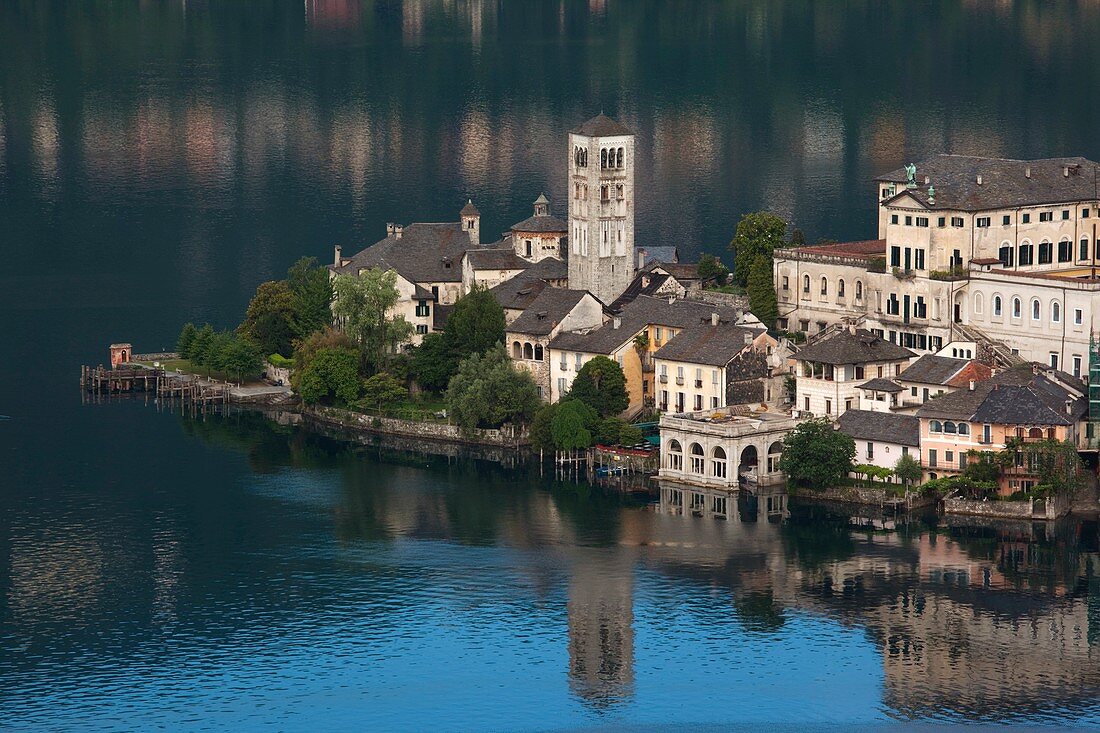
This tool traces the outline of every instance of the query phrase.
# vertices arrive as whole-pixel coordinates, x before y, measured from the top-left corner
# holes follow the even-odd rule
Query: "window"
[[[964,219],[961,217],[951,217],[951,225],[954,227],[964,227]]]
[[[820,294],[824,296],[827,295],[828,286],[828,282],[827,278],[823,276],[821,280]]]
[[[945,459],[945,465],[951,465],[954,461],[954,451],[950,450],[946,450],[944,455]]]
[[[1009,215],[1004,215],[1002,218],[1002,225],[1007,226],[1011,224],[1011,216]]]
[[[1090,216],[1090,209],[1086,208],[1081,210],[1081,218],[1089,218]]]
[[[711,409],[715,409],[719,408],[719,398],[716,396],[711,396]]]
[[[825,415],[832,415],[832,400],[826,397],[825,401]]]
[[[931,467],[937,467],[937,449],[928,449],[928,465]]]
[[[907,226],[911,226],[912,224],[913,217],[910,215],[906,215],[905,218],[905,225]]]
[[[1033,299],[1031,302],[1031,317],[1033,321],[1039,321],[1041,318],[1041,307],[1039,299]]]
[[[938,217],[937,222],[937,226],[941,228],[945,226],[946,222],[946,218],[941,216],[942,217]]]
[[[916,249],[914,252],[914,269],[919,270],[925,270],[925,251],[922,249]]]
[[[982,294],[978,292],[974,294],[973,304],[974,312],[977,314],[982,314],[983,310],[984,303]]]
[[[855,284],[855,300],[862,300],[863,296],[863,285],[861,281],[857,280]]]
[[[886,302],[886,311],[888,315],[900,315],[900,304],[896,294],[891,293]]]
[[[558,377],[558,392],[559,396],[564,395],[567,389],[566,384],[566,379],[563,377]]]
[[[1030,223],[1031,218],[1029,213],[1026,213],[1022,214],[1021,219],[1022,223],[1026,224]]]
[[[582,366],[582,356],[579,352],[574,354],[575,365],[575,369],[579,371]]]
[[[993,297],[993,315],[998,317],[1002,316],[1002,300],[1001,296],[997,295]]]
[[[1082,325],[1083,321],[1083,313],[1082,309],[1074,309],[1074,325]]]
[[[990,217],[978,217],[976,220],[976,226],[979,228],[988,228],[991,223]]]
[[[917,296],[917,297],[914,303],[914,316],[918,318],[927,318],[927,305],[923,296]]]
[[[929,221],[928,217],[918,216],[916,219],[916,226],[918,227],[927,228],[929,225]]]
[[[1084,260],[1089,260],[1089,240],[1085,238],[1080,239],[1079,259]]]
[[[1006,244],[1001,246],[999,250],[999,254],[998,258],[1003,266],[1008,267],[1012,267],[1014,262],[1014,256],[1013,258],[1014,251],[1011,245]]]
[[[1049,357],[1049,363],[1052,369],[1059,369],[1059,354],[1054,352],[1050,352]]]
[[[727,461],[726,454],[723,448],[719,447],[715,447],[712,454],[712,472],[714,477],[721,478],[726,478],[727,474]]]
[[[842,299],[845,295],[845,284],[843,279],[838,280],[837,293],[837,297]]]
[[[666,463],[667,467],[674,470],[682,470],[683,464],[683,457],[681,444],[675,440],[671,440],[668,444],[666,452],[667,456]]]
[[[624,184],[616,184],[616,198],[619,200],[624,200],[625,196],[624,189]]]
[[[719,385],[719,373],[717,369],[712,370],[711,377],[712,377],[711,381],[712,385]]]
[[[891,258],[890,265],[893,267],[901,267],[901,248],[898,246],[891,246]]]
[[[1039,217],[1039,222],[1049,222],[1053,220],[1053,212],[1040,212]]]
[[[866,456],[867,460],[874,460],[874,442],[866,442]]]
[[[951,421],[947,421],[943,423],[943,434],[956,434],[957,431],[955,423]]]
[[[415,315],[418,317],[426,317],[430,314],[429,311],[430,310],[426,300],[419,300],[415,310]]]
[[[1029,243],[1020,245],[1018,255],[1018,261],[1020,266],[1032,265],[1034,261],[1034,248],[1032,244]]]
[[[1067,220],[1070,218],[1070,214],[1069,210],[1063,210],[1062,213],[1062,220]]]
[[[421,335],[428,334],[428,328],[426,324],[416,324],[416,333]]]
[[[943,432],[943,428],[941,422],[937,420],[931,420],[929,423],[929,433],[939,433]]]
[[[1060,303],[1055,301],[1051,305],[1051,319],[1053,323],[1060,323],[1061,319],[1061,308]]]
[[[610,201],[609,190],[609,185],[601,185],[600,189],[600,193],[601,201],[606,202]],[[605,237],[606,239],[606,232]]]
[[[1082,357],[1076,354],[1072,360],[1073,368],[1072,373],[1074,377],[1081,377]]]
[[[1063,240],[1059,242],[1058,249],[1058,262],[1062,263],[1072,261],[1072,243],[1068,240]]]
[[[898,224],[898,222],[899,218],[897,214],[893,214],[892,216],[891,214],[891,224],[895,224],[894,225]]]
[[[1038,258],[1038,264],[1050,264],[1053,260],[1052,252],[1053,248],[1052,242],[1047,241],[1039,243]]]
[[[789,290],[789,277],[785,275],[781,279],[781,287],[783,291]]]
[[[702,395],[695,394],[694,399],[694,410],[699,411],[703,409],[703,399]]]
[[[1018,297],[1014,297],[1012,301],[1012,318],[1020,318],[1022,313],[1022,305],[1021,301]]]
[[[958,427],[958,435],[964,436],[968,436],[970,433],[970,428],[969,424],[965,423],[959,423],[957,427]]]
[[[563,372],[568,369],[568,362],[566,353],[562,352],[560,358],[560,368]]]
[[[810,291],[810,277],[808,274],[803,276],[803,293],[808,294]]]
[[[692,473],[703,475],[704,471],[704,453],[701,445],[697,443],[693,443],[690,447],[690,469]]]

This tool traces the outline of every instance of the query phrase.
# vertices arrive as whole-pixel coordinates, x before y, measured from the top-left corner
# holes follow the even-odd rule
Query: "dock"
[[[169,372],[159,367],[149,367],[138,364],[123,363],[110,368],[101,365],[94,367],[82,366],[80,381],[82,389],[95,395],[108,395],[140,392],[153,393],[159,398],[178,400],[185,404],[201,406],[229,403],[233,384],[191,374]]]

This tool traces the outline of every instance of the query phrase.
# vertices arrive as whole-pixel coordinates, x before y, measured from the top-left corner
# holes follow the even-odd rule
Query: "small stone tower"
[[[601,114],[578,127],[569,134],[568,192],[569,196],[569,241],[568,274],[570,288],[589,291],[606,304],[610,304],[627,288],[634,276],[634,135],[627,127]]]
[[[473,246],[480,246],[480,212],[472,203],[472,199],[469,199],[467,203],[460,212],[461,227],[469,236]]]

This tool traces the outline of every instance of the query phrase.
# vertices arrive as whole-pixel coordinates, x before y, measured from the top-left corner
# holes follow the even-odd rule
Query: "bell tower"
[[[634,277],[634,134],[626,127],[601,113],[569,133],[569,233],[568,277],[570,289],[588,290],[605,304],[611,304],[627,287]]]

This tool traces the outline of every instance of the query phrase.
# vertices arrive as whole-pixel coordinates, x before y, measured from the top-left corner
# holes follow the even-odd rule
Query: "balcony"
[[[703,380],[699,379],[696,379],[694,383],[695,388],[700,390],[703,386]]]
[[[668,375],[666,374],[662,374],[658,376],[658,379],[659,383],[666,384],[668,383]]]
[[[678,385],[683,386],[685,382],[684,377],[678,375],[675,379],[675,383]]]

